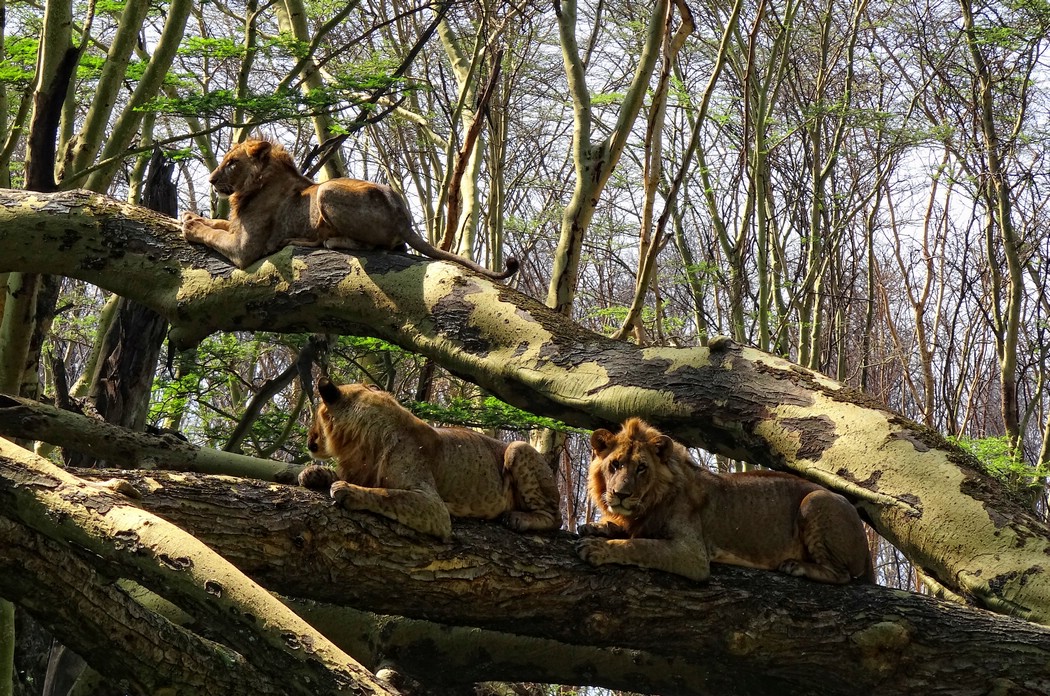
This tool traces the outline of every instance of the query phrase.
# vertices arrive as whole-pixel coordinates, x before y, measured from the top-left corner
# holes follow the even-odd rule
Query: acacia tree
[[[41,196],[7,192],[0,203],[0,269],[34,272],[45,268],[135,297],[174,322],[173,339],[186,347],[217,329],[297,331],[304,325],[326,326],[329,331],[378,336],[418,351],[493,391],[507,402],[584,426],[608,425],[638,413],[688,443],[761,464],[790,469],[852,497],[878,529],[949,591],[992,609],[1043,623],[1050,621],[1050,582],[1036,560],[1050,547],[1050,531],[978,469],[975,461],[927,430],[889,412],[842,385],[768,355],[722,340],[707,348],[643,348],[591,334],[537,302],[447,264],[424,262],[393,254],[302,253],[289,248],[240,273],[209,252],[182,243],[173,220],[83,192]],[[466,545],[442,550],[424,538],[412,552],[393,540],[370,546],[393,562],[420,569],[428,579],[449,578],[468,601],[445,607],[391,599],[379,610],[426,620],[479,626],[561,641],[570,640],[565,628],[541,628],[557,609],[558,593],[546,588],[503,620],[483,610],[482,596],[504,607],[504,593],[485,594],[474,571],[433,573],[433,568],[464,569],[464,554],[484,557],[481,567],[526,554],[529,571],[507,568],[517,592],[543,578],[562,586],[583,570],[563,538],[527,542],[489,533],[483,525],[463,527]],[[836,594],[843,611],[869,617],[848,638],[881,654],[908,655],[889,664],[860,657],[849,674],[888,691],[914,687],[912,668],[919,657],[914,614],[888,595],[874,612],[862,608],[867,592]],[[0,478],[9,533],[80,539],[91,515],[57,530],[46,520],[82,518],[54,514],[69,496],[36,493],[16,467]],[[343,560],[322,572],[264,573],[266,545],[255,560],[237,563],[273,590],[330,601],[365,581],[367,573],[322,589]],[[644,644],[626,639],[620,645],[677,661],[683,636],[667,634]],[[42,438],[49,428],[22,413],[3,420],[6,434]],[[747,627],[729,633],[721,654],[753,655]],[[599,628],[612,609],[593,607],[592,646],[620,640]],[[97,555],[128,533],[92,526],[96,531],[89,548]],[[286,541],[311,549],[321,527],[305,522]],[[59,474],[6,448],[4,456],[19,460],[41,481]],[[1013,678],[1038,689],[1043,675],[1011,661]],[[126,510],[129,503],[103,502],[86,492],[88,504],[112,524],[107,510]],[[387,597],[431,597],[421,588],[390,594],[390,576],[375,576]],[[806,686],[764,661],[763,673],[801,691]],[[177,550],[142,541],[163,564]],[[257,308],[249,314],[229,313],[231,298]],[[704,693],[704,680],[685,680],[682,691]],[[113,437],[89,437],[80,447],[102,447]],[[364,516],[361,529],[392,526]],[[147,583],[154,592],[173,593],[163,581]],[[368,606],[377,596],[363,589],[357,600]],[[536,570],[543,552],[559,559]],[[250,545],[220,546],[225,556]],[[207,595],[210,575],[195,577]],[[364,534],[338,535],[343,546]],[[15,585],[4,592],[28,602]],[[1039,630],[1031,627],[1033,645],[1042,645]],[[808,651],[791,647],[796,671],[798,656]],[[82,485],[64,475],[61,487]],[[638,611],[652,611],[657,604],[643,602]],[[782,621],[800,622],[806,611]],[[757,583],[745,592],[763,594]],[[211,540],[206,525],[195,529]],[[323,551],[310,562],[332,557]],[[644,574],[625,570],[619,577]]]
[[[578,5],[576,0],[558,0],[555,4],[568,89],[572,99],[574,128],[572,149],[575,174],[575,189],[562,214],[560,234],[548,296],[548,304],[566,315],[570,314],[576,293],[583,241],[603,190],[621,156],[639,112],[660,54],[660,48],[665,32],[671,30],[667,18],[673,5],[669,0],[659,0],[655,3],[646,28],[637,64],[619,108],[615,113],[615,121],[604,138],[596,139],[594,132],[598,123],[586,74],[592,46],[581,52],[577,39]],[[595,18],[593,32],[600,31],[600,22]]]
[[[582,202],[594,208],[579,253],[577,326],[548,315],[528,303],[488,304],[469,277],[441,274],[442,264],[424,271],[402,268],[430,298],[442,296],[435,308],[390,280],[354,298],[364,305],[312,318],[302,298],[328,295],[340,276],[320,259],[287,253],[259,271],[281,291],[254,298],[217,258],[191,255],[167,266],[168,233],[130,244],[156,251],[143,265],[160,263],[175,278],[187,279],[177,290],[131,271],[127,285],[113,285],[106,258],[118,253],[128,227],[89,247],[54,246],[47,272],[61,270],[65,253],[81,254],[81,266],[63,268],[57,327],[60,332],[50,344],[57,365],[17,369],[23,392],[61,396],[60,376],[81,374],[72,395],[87,393],[97,313],[109,316],[118,303],[82,279],[94,263],[101,286],[136,295],[177,319],[167,362],[154,376],[151,424],[181,427],[196,442],[293,462],[305,458],[298,435],[306,422],[310,340],[301,332],[322,329],[342,334],[328,339],[328,352],[316,344],[335,376],[368,379],[402,395],[433,393],[438,407],[457,396],[477,397],[480,387],[436,373],[432,379],[421,357],[364,334],[402,343],[526,408],[559,415],[587,427],[642,413],[690,443],[704,443],[717,453],[800,470],[866,502],[872,522],[930,574],[939,592],[951,588],[989,606],[1015,602],[1011,582],[1027,585],[1034,563],[1022,548],[1014,558],[1017,573],[943,560],[940,546],[982,554],[985,540],[959,547],[953,528],[970,530],[964,506],[945,511],[926,481],[893,469],[898,459],[914,467],[928,466],[931,455],[917,464],[909,449],[943,445],[922,430],[871,441],[870,419],[843,426],[843,392],[806,373],[772,367],[762,361],[758,373],[792,377],[748,389],[747,352],[717,341],[715,353],[666,351],[658,346],[704,344],[708,335],[731,333],[738,341],[788,356],[806,339],[800,313],[807,292],[825,330],[810,358],[819,358],[819,368],[867,388],[879,399],[918,421],[940,425],[949,434],[975,436],[998,432],[1000,390],[988,280],[1005,289],[981,263],[982,218],[957,214],[959,202],[981,213],[979,178],[966,176],[983,170],[976,92],[930,87],[967,85],[971,60],[959,23],[937,21],[924,8],[872,0],[846,8],[825,3],[668,2],[661,22],[664,44],[674,38],[666,32],[690,12],[697,27],[679,46],[672,77],[644,79],[645,87],[626,92],[657,17],[651,7],[603,1],[559,4],[574,10],[586,84],[590,154],[602,157],[604,145],[623,142],[622,155],[595,196]],[[428,1],[344,3],[191,2],[190,21],[179,50],[160,88],[164,101],[142,113],[136,136],[144,149],[159,141],[164,146],[195,145],[175,155],[181,178],[179,208],[203,210],[210,200],[201,183],[228,141],[252,130],[271,134],[304,158],[337,171],[340,156],[352,175],[388,181],[408,192],[411,202],[431,232],[442,229],[442,195],[452,198],[446,180],[466,183],[463,209],[485,210],[489,251],[497,264],[502,239],[524,264],[512,283],[534,297],[545,297],[553,259],[572,249],[555,247],[578,177],[574,175],[572,100],[565,98],[562,52],[550,48],[567,34],[551,7],[487,0],[484,4]],[[1027,453],[1039,450],[1035,424],[1047,422],[1045,298],[1039,293],[1047,283],[1040,125],[1044,111],[1028,107],[1020,136],[1001,141],[1022,265],[1032,300],[1019,303],[1018,425],[1027,434]],[[60,115],[58,150],[76,142],[91,112],[92,87],[103,87],[92,121],[113,132],[157,47],[168,18],[151,7],[122,78],[118,66],[133,32],[119,25],[123,14],[131,26],[141,8],[84,2],[68,29],[81,60]],[[583,327],[604,329],[637,290],[633,312],[643,309],[633,250],[647,204],[639,193],[645,155],[641,124],[623,125],[618,117],[639,97],[658,122],[664,84],[668,97],[662,181],[651,166],[647,196],[664,196],[667,230],[672,228],[683,262],[665,253],[654,289],[658,303],[652,349],[642,351],[586,333]],[[683,675],[695,659],[681,653],[700,645],[715,665],[697,669],[719,675],[726,664],[740,673],[779,675],[772,645],[752,646],[755,625],[783,624],[786,616],[766,613],[758,624],[708,607],[695,609],[712,622],[702,624],[702,635],[679,635],[680,652],[636,643],[634,657],[652,670]],[[977,46],[986,58],[1000,135],[1005,133],[1014,90],[1038,108],[1042,84],[1009,72],[1015,66],[1042,65],[1042,39],[999,31],[986,21],[988,8],[974,6]],[[941,635],[937,625],[892,622],[848,635],[823,630],[842,652],[867,659],[844,668],[856,675],[855,684],[901,688],[902,668],[887,665],[888,682],[865,681],[877,665],[913,660],[921,646],[905,637]],[[126,432],[61,441],[63,455],[85,448],[93,459],[147,466],[205,460],[214,472],[234,461],[239,468],[226,470],[254,476],[261,463],[209,450],[187,451],[173,441],[128,440]],[[469,539],[451,555],[436,560],[423,542],[415,552],[380,558],[356,550],[354,555],[376,568],[464,567],[464,556],[486,549],[482,563],[494,566],[523,540],[462,527]],[[114,196],[140,202],[148,152],[128,152],[115,138],[117,158],[85,157],[84,177],[110,177]],[[560,554],[550,571],[509,572],[556,582],[606,583],[616,595],[632,594],[631,571],[596,573],[575,564],[567,541],[551,540],[532,549]],[[535,664],[511,666],[509,658],[487,671],[468,665],[491,664],[483,655],[464,660],[462,675],[580,681],[579,673],[599,673],[593,661],[538,672]],[[188,281],[206,272],[225,278],[237,299],[212,293],[212,302],[229,309],[250,301],[255,325],[231,317],[195,324],[196,293],[212,292]],[[62,36],[61,22],[46,33],[31,5],[8,6],[8,26],[19,25],[5,41],[0,83],[10,78],[21,36]],[[413,621],[431,621],[429,609],[397,606],[386,595],[428,597],[440,604],[425,586],[399,586],[396,577],[379,574],[386,587],[354,597],[356,606],[412,614]],[[58,439],[57,417],[29,403],[2,407],[13,437]],[[589,520],[578,474],[587,457],[585,438],[573,437],[563,451],[569,524]],[[31,92],[0,119],[7,129],[1,159],[16,186],[22,182],[20,124],[28,122]],[[201,487],[227,491],[225,507],[278,508],[287,488],[239,489],[201,478]],[[37,302],[0,294],[0,309],[13,336],[29,339],[26,355],[36,354],[18,310],[47,306],[54,296],[37,291]],[[682,691],[657,679],[631,682],[614,649],[601,670],[603,683],[624,688]],[[590,636],[605,646],[619,641],[604,618],[589,619],[579,634],[557,645],[545,644],[551,653],[577,648]],[[95,509],[119,506],[102,494],[34,468],[35,481],[90,497]],[[880,575],[908,587],[911,564],[883,545]],[[371,648],[391,634],[373,622],[367,640],[346,650],[377,669],[382,661]],[[521,627],[531,615],[540,636],[562,606],[514,607]],[[946,150],[953,153],[941,179],[915,166],[930,139],[937,158]],[[214,544],[229,561],[238,554],[222,542],[222,532],[179,518],[178,524]],[[967,468],[958,480],[963,499],[986,495],[983,478]],[[924,218],[937,225],[936,243],[923,247],[912,221]],[[819,286],[803,282],[812,266],[805,252],[821,244]],[[789,583],[789,595],[756,594],[773,606],[793,605],[801,593]],[[494,626],[492,616],[444,615],[453,624]],[[659,615],[659,600],[676,605],[687,586],[652,598],[648,610]],[[386,257],[363,254],[363,272],[375,280]],[[10,94],[14,102],[33,77],[31,56]],[[721,378],[717,397],[698,397],[696,381]],[[834,394],[831,405],[786,387],[821,386],[820,395]],[[930,114],[931,127],[916,131],[909,108]],[[827,405],[832,439],[811,416]],[[935,291],[921,291],[931,267],[940,277]],[[757,610],[734,591],[726,596],[753,616]],[[264,527],[286,529],[284,518],[266,513]],[[422,637],[405,643],[400,658],[420,651]],[[417,662],[410,672],[432,674],[435,660]],[[381,542],[386,548],[407,548],[396,532]],[[196,509],[195,492],[168,508]],[[793,644],[796,653],[823,654],[816,644]],[[504,350],[500,341],[513,334],[522,353]],[[521,642],[501,650],[502,655],[529,655]],[[451,639],[447,625],[429,625],[430,635]],[[509,596],[529,596],[527,582],[507,588]],[[275,571],[264,583],[268,589],[285,592]],[[813,172],[829,172],[816,199]],[[718,56],[727,61],[718,81],[710,80]],[[607,617],[611,610],[589,604],[588,617]],[[935,7],[953,18],[962,11],[950,2]],[[260,561],[249,571],[256,580],[274,557]],[[712,356],[720,356],[727,375],[710,371]],[[867,451],[851,453],[846,441],[869,442]],[[816,607],[831,597],[824,587],[813,594]],[[23,276],[0,268],[0,284]],[[728,575],[746,593],[748,575]],[[863,463],[881,453],[888,463],[869,467]],[[293,508],[325,503],[300,496]],[[822,237],[807,234],[815,213]],[[587,185],[604,175],[598,159]],[[134,477],[135,487],[151,491],[149,479]],[[283,548],[278,537],[268,536],[264,547]],[[807,619],[793,612],[786,619],[792,627]],[[841,612],[829,622],[843,627],[850,622]],[[846,594],[855,611],[864,594]],[[296,327],[280,322],[289,315],[303,319]],[[410,634],[421,624],[397,621]],[[50,2],[47,9],[68,9],[69,3]],[[537,324],[555,337],[534,336]],[[38,419],[40,431],[28,432],[29,420]],[[753,392],[778,395],[773,404]],[[284,295],[286,283],[304,294]],[[329,578],[328,566],[309,574]],[[993,255],[1007,277],[1006,259]],[[1026,612],[1031,596],[1014,605]],[[467,597],[481,607],[484,593]],[[102,451],[99,443],[125,443]]]
[[[1024,201],[1037,195],[1031,150],[1034,111],[1038,108],[1039,95],[1031,76],[1042,68],[1046,46],[1047,15],[1042,9],[1019,6],[1003,13],[1000,8],[962,0],[956,8],[940,8],[920,25],[927,40],[917,42],[914,61],[928,81],[938,86],[922,105],[952,159],[952,164],[963,172],[974,221],[980,220],[986,267],[981,303],[988,318],[998,360],[1000,426],[1018,460],[1023,456],[1022,407],[1018,387],[1021,367],[1018,355],[1023,315],[1028,295],[1024,286],[1032,223],[1021,218],[1018,212],[1030,209]],[[956,26],[954,31],[938,31],[941,23]]]

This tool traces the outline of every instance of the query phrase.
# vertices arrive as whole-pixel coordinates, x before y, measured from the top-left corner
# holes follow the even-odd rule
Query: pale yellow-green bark
[[[285,0],[277,3],[277,12],[281,30],[290,34],[299,42],[310,44],[312,36],[308,26],[305,7],[302,0]],[[302,79],[301,90],[304,94],[325,87],[325,80],[314,58],[312,49],[309,55],[300,62],[302,68],[300,74]],[[318,179],[323,181],[328,179],[347,176],[348,171],[345,159],[339,149],[335,149],[327,159]],[[311,118],[319,145],[336,135],[336,120],[326,113],[315,113]],[[356,6],[358,2],[348,2],[342,12],[348,12],[351,7]]]
[[[663,157],[663,131],[665,126],[670,78],[679,52],[694,29],[694,22],[687,6],[681,4],[681,25],[675,33],[670,30],[674,13],[672,7],[668,7],[661,49],[663,56],[658,82],[648,111],[643,168],[643,203],[639,236],[639,265],[636,273],[634,293],[625,318],[620,328],[613,334],[613,338],[622,339],[634,332],[640,344],[644,330],[640,321],[645,299],[656,270],[657,255],[662,246],[661,239],[670,215],[664,215],[663,224],[654,229],[655,202],[658,190],[662,185]],[[679,187],[674,187],[673,193],[665,198],[665,206],[670,207],[676,205],[675,196]],[[724,62],[719,59],[713,72],[716,77]],[[726,26],[725,36],[732,35],[734,22]],[[683,169],[690,165],[687,159],[679,166]]]
[[[438,24],[437,33],[456,79],[458,90],[458,97],[452,117],[453,122],[460,122],[461,130],[459,137],[450,137],[445,150],[445,166],[437,204],[439,212],[444,206],[454,188],[456,192],[456,206],[449,206],[450,217],[447,213],[443,219],[444,228],[442,246],[462,255],[472,256],[478,218],[477,182],[481,161],[480,139],[474,141],[468,153],[457,152],[457,144],[468,132],[471,124],[477,116],[470,104],[476,101],[474,80],[485,56],[486,39],[483,24],[479,24],[474,36],[472,48],[469,56],[460,44],[461,40],[456,34],[445,18]],[[462,175],[458,181],[452,181],[457,168],[457,155],[467,157],[465,165],[460,167]]]
[[[72,150],[64,158],[59,179],[82,170],[92,163],[101,146],[119,91],[127,80],[126,71],[149,8],[149,2],[129,2],[124,7],[91,99],[78,136],[66,145]]]
[[[18,393],[22,380],[28,354],[35,314],[38,284],[36,274],[9,273],[6,287],[0,288],[5,294],[4,309],[0,323],[0,391],[7,393]]]
[[[608,136],[599,142],[592,142],[593,114],[583,60],[576,40],[577,0],[564,0],[555,4],[569,93],[572,100],[574,124],[572,149],[575,173],[575,182],[572,197],[562,213],[561,231],[553,265],[551,282],[548,291],[547,304],[567,316],[570,312],[575,298],[583,240],[594,214],[600,194],[618,162],[644,100],[660,51],[669,0],[658,0],[654,4],[636,69],[618,112],[616,122]]]
[[[811,193],[808,235],[806,243],[806,275],[802,282],[802,300],[799,308],[800,322],[798,354],[800,364],[818,370],[822,363],[825,297],[830,291],[824,288],[825,277],[841,230],[836,229],[841,223],[833,220],[830,226],[826,222],[829,210],[833,210],[827,186],[836,166],[841,146],[851,114],[854,73],[854,51],[859,35],[860,26],[866,15],[867,0],[853,0],[844,58],[845,67],[841,95],[818,94],[812,118],[807,120],[805,127],[809,131],[811,171],[810,175]],[[833,48],[830,44],[830,33],[834,23],[831,10],[821,14],[816,82],[821,86],[831,83],[830,74],[843,69],[832,61]],[[832,129],[832,135],[825,140],[824,128]]]
[[[162,587],[184,609],[204,625],[226,633],[211,635],[212,640],[226,640],[228,649],[235,651],[256,670],[279,679],[280,669],[301,670],[300,676],[314,680],[314,686],[288,684],[289,693],[315,693],[319,690],[334,693],[394,693],[266,591],[189,533],[129,503],[127,499],[108,490],[88,485],[59,468],[0,437],[0,459],[17,464],[20,471],[6,470],[6,476],[21,479],[17,485],[2,487],[7,517],[49,538],[85,549],[106,563],[110,573],[131,576],[158,592]],[[178,664],[178,653],[172,650],[173,667]]]
[[[1043,560],[1050,551],[1050,530],[977,468],[976,462],[927,429],[898,416],[843,385],[768,354],[722,341],[709,348],[640,348],[592,334],[534,300],[453,265],[378,252],[354,255],[289,247],[243,271],[182,240],[174,220],[106,198],[80,192],[46,195],[0,190],[0,270],[45,271],[80,278],[148,305],[173,322],[173,340],[191,343],[216,330],[302,331],[317,326],[334,333],[378,336],[425,355],[519,407],[585,427],[608,426],[638,414],[683,441],[727,456],[800,473],[858,501],[881,533],[944,586],[991,609],[1050,623],[1050,580]],[[230,312],[230,308],[251,304],[252,312]]]
[[[983,149],[981,167],[985,177],[981,193],[988,207],[986,229],[986,250],[992,281],[989,286],[996,339],[996,349],[1000,365],[1000,407],[1005,431],[1014,449],[1020,448],[1017,366],[1022,304],[1025,298],[1024,267],[1020,252],[1021,242],[1014,224],[1012,208],[1013,184],[1008,178],[997,124],[995,83],[999,78],[994,75],[983,54],[985,40],[975,25],[971,0],[960,0],[963,34],[973,63],[978,114],[974,118],[979,124]],[[1019,138],[1027,112],[1027,89],[1018,105],[1013,130],[1007,142]],[[1005,258],[1006,278],[1001,277],[999,254]],[[1014,76],[1024,80],[1028,76]]]
[[[481,520],[455,521],[453,539],[440,544],[369,513],[338,510],[317,494],[298,488],[187,474],[121,472],[118,476],[143,492],[137,504],[163,513],[279,595],[323,602],[324,606],[291,602],[316,627],[374,669],[391,660],[428,683],[488,678],[591,685],[694,696],[717,694],[793,694],[909,696],[921,693],[984,693],[1010,679],[1016,693],[1045,693],[1049,687],[1050,628],[897,590],[859,585],[832,587],[764,571],[717,566],[708,584],[632,568],[589,567],[574,554],[571,534],[522,535]],[[360,611],[343,611],[332,605],[368,608],[387,616],[371,617]]]
[[[227,475],[271,481],[293,482],[302,467],[275,461],[195,446],[173,435],[155,435],[131,431],[109,423],[34,401],[0,393],[0,435],[12,438],[43,441],[89,455],[105,462],[109,467],[135,469],[158,469]]]

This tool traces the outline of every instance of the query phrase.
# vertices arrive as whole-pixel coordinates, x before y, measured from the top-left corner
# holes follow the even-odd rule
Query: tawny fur
[[[393,519],[419,531],[445,539],[451,536],[451,516],[487,519],[501,518],[508,527],[520,531],[548,531],[560,528],[560,496],[552,473],[535,449],[524,442],[506,443],[464,428],[434,428],[413,415],[386,392],[360,384],[338,386],[321,379],[318,388],[321,398],[308,434],[308,448],[315,459],[335,458],[336,470],[314,464],[299,475],[302,486],[328,490],[338,503],[353,510],[368,510]]]
[[[701,581],[709,578],[711,562],[778,571],[827,583],[845,584],[857,578],[874,584],[875,579],[865,531],[855,508],[843,497],[809,481],[788,474],[763,472],[716,475],[696,465],[684,447],[635,417],[626,421],[618,434],[599,429],[592,434],[592,460],[589,473],[589,493],[604,517],[598,524],[581,527],[577,550],[583,559],[595,565],[617,563],[667,571]]]
[[[188,211],[182,214],[183,235],[188,241],[204,244],[217,250],[242,269],[288,245],[354,250],[403,250],[406,244],[428,257],[454,262],[495,279],[507,278],[518,269],[517,260],[508,259],[505,272],[490,271],[470,260],[432,246],[414,231],[410,213],[402,196],[388,186],[350,178],[333,179],[319,184],[300,174],[291,157],[281,146],[264,140],[249,140],[233,146],[210,176],[210,181],[219,195],[230,196],[230,220],[209,219]]]

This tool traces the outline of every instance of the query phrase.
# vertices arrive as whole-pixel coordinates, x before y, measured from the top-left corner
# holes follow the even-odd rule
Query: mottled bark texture
[[[202,475],[81,471],[85,475],[117,475],[142,493],[135,505],[190,532],[259,583],[282,595],[318,628],[373,669],[390,660],[405,671],[449,680],[516,679],[602,685],[653,693],[706,694],[928,694],[1045,693],[1050,687],[1050,628],[908,593],[871,586],[829,586],[772,573],[716,566],[710,583],[700,585],[669,574],[626,568],[591,568],[575,557],[571,534],[520,535],[488,522],[457,521],[451,542],[442,545],[382,517],[334,508],[324,496],[296,487]],[[373,616],[363,610],[411,618]]]
[[[0,394],[0,435],[13,439],[44,441],[124,469],[159,469],[232,475],[272,481],[294,482],[301,467],[239,454],[198,447],[172,434],[156,435],[136,432],[93,418],[66,411],[32,400]]]
[[[859,505],[875,528],[941,584],[983,606],[1044,623],[1050,622],[1050,530],[977,468],[976,462],[930,431],[900,417],[841,384],[764,353],[724,341],[713,341],[711,348],[642,348],[589,333],[531,298],[452,265],[399,254],[371,253],[356,255],[289,247],[241,272],[210,251],[184,243],[174,220],[83,191],[46,195],[4,190],[0,195],[0,271],[50,272],[79,278],[143,302],[171,321],[175,339],[189,345],[216,330],[320,331],[375,336],[423,354],[516,406],[585,427],[609,426],[637,414],[686,443],[779,469],[791,470],[843,493]]]
[[[105,676],[122,679],[128,690],[135,693],[208,694],[396,694],[270,594],[189,533],[129,503],[129,498],[98,485],[91,485],[4,439],[0,441],[0,595],[21,605],[65,644]],[[130,580],[163,596],[188,617],[188,627],[177,626],[136,598],[120,580]]]

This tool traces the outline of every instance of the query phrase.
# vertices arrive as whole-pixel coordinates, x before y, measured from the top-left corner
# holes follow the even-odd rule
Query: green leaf
[[[489,396],[481,401],[460,397],[453,398],[446,406],[427,402],[414,402],[406,405],[417,417],[428,421],[475,428],[523,431],[545,428],[568,433],[588,433],[589,431],[571,427],[553,419],[536,416],[516,408],[494,397]]]

